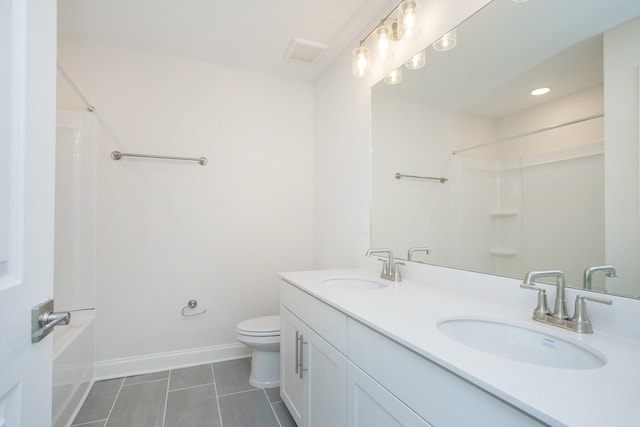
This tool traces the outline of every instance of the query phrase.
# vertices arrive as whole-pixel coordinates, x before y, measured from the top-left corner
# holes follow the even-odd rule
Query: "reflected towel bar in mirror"
[[[395,176],[396,179],[407,178],[421,179],[430,180],[436,180],[443,184],[448,181],[448,179],[444,177],[431,177],[419,176],[396,173]]]
[[[113,151],[111,154],[111,158],[114,160],[119,160],[123,157],[136,157],[158,159],[178,160],[185,161],[193,161],[197,162],[201,165],[206,165],[208,161],[206,157],[201,157],[197,158],[191,157],[164,156],[143,154],[127,153],[122,153],[118,151]]]

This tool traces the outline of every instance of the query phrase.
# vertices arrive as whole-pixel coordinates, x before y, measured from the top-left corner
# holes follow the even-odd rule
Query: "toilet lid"
[[[248,335],[271,336],[280,334],[280,315],[273,315],[271,316],[259,317],[240,322],[237,327],[238,333]]]

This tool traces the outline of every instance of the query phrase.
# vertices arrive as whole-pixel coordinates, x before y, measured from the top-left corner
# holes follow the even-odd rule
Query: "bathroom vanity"
[[[369,269],[283,273],[281,287],[281,396],[299,426],[450,426],[473,425],[511,426],[559,425],[640,425],[634,409],[640,397],[640,375],[627,369],[640,355],[640,345],[636,339],[600,331],[594,321],[595,334],[580,334],[536,323],[531,318],[531,311],[522,309],[522,301],[531,301],[531,310],[535,304],[532,295],[511,282],[503,284],[508,298],[497,298],[498,302],[432,285],[427,281],[405,280],[401,282],[383,280]],[[514,356],[491,354],[498,345],[481,350],[453,335],[444,332],[443,325],[455,323],[459,320],[515,328],[515,335],[540,334],[540,343],[551,355],[551,360],[538,360],[537,350]],[[555,353],[562,354],[565,343],[573,351],[583,352],[594,359],[584,364],[573,363],[574,353],[564,360],[555,360]],[[510,299],[517,302],[514,307],[502,303]],[[518,357],[534,358],[525,362]],[[498,339],[505,335],[500,329]]]

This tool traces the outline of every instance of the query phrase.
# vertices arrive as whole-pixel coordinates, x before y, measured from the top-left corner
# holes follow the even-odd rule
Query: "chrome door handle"
[[[71,312],[54,312],[53,300],[48,300],[32,308],[32,343],[37,343],[43,339],[58,325],[66,325],[70,323],[71,317]]]

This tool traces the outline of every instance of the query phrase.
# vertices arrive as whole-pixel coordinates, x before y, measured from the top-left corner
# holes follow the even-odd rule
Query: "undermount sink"
[[[570,369],[592,369],[602,367],[607,363],[605,357],[597,352],[579,344],[524,326],[504,321],[468,317],[466,318],[450,318],[439,321],[437,325],[438,329],[448,336],[461,343],[490,354],[516,361],[557,368]]]
[[[326,286],[342,289],[357,290],[378,290],[387,287],[386,284],[375,281],[365,279],[349,277],[339,277],[327,279],[322,281],[322,284]]]

